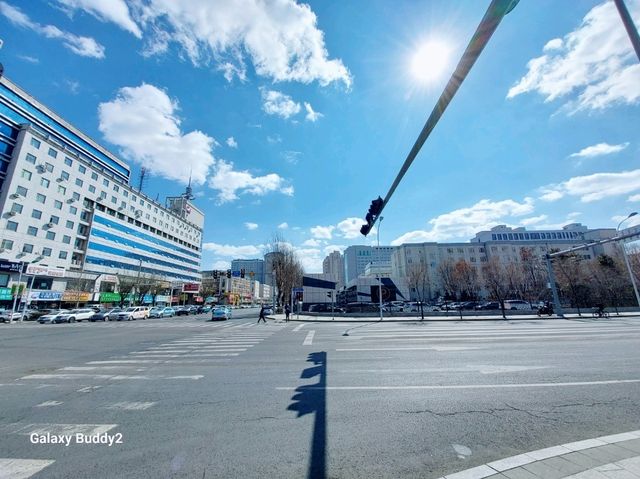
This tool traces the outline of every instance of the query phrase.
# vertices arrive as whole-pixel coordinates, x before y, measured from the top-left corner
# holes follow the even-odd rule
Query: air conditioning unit
[[[140,210],[136,210],[135,215],[137,217],[141,217],[142,215],[142,211]]]
[[[9,216],[15,216],[17,213],[14,211],[10,211],[6,214]]]
[[[20,194],[16,193],[14,193],[10,195],[10,198],[15,199],[19,198],[20,196]]]
[[[45,225],[45,226],[49,228],[50,228],[54,227],[54,223],[52,222],[50,222]]]
[[[57,182],[61,182],[65,181],[65,179],[61,177],[60,177],[56,179]]]
[[[44,173],[42,172],[46,171],[46,166],[43,164],[38,164],[36,167],[37,171],[41,173]]]
[[[75,202],[76,200],[74,198],[70,198],[67,200],[67,204],[68,203],[70,204]]]

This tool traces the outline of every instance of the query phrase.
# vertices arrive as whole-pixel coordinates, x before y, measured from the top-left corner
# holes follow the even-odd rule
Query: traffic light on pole
[[[367,224],[361,226],[360,232],[362,235],[367,236],[381,212],[383,208],[384,204],[384,200],[379,196],[378,198],[372,201],[367,214],[366,213],[365,219]]]
[[[228,269],[226,272],[226,274],[227,278],[231,278],[231,269]]]
[[[216,270],[214,271],[213,272],[213,278],[217,280],[218,278],[218,271]]]
[[[243,278],[245,277],[245,269],[243,268],[241,268],[240,273],[240,277]]]

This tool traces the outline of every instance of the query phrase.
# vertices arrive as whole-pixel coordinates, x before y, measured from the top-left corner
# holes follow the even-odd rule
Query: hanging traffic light
[[[213,272],[213,279],[216,279],[217,281],[218,277],[218,272],[219,271],[215,270]]]
[[[372,201],[367,214],[366,213],[365,219],[367,224],[361,226],[360,232],[362,235],[367,236],[371,230],[375,222],[381,213],[384,206],[384,200],[379,196],[378,198]]]
[[[228,269],[226,272],[226,274],[227,278],[231,278],[231,269]]]
[[[243,278],[245,277],[245,269],[243,268],[241,268],[240,273],[240,277]]]

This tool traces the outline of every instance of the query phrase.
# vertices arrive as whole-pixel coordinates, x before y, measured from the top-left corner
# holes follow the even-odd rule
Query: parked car
[[[186,307],[186,308],[191,315],[199,314],[198,307],[196,306],[188,306],[190,307]]]
[[[12,319],[15,321],[20,319],[23,313],[19,312],[13,312],[12,314],[12,310],[6,310],[2,309],[4,310],[0,310],[0,321],[3,322],[8,322]]]
[[[269,315],[274,314],[274,308],[270,305],[265,305],[264,308],[264,313],[265,315]]]
[[[90,319],[93,316],[94,312],[92,309],[85,308],[87,309],[75,309],[68,312],[64,314],[59,315],[53,322],[66,322],[70,323],[78,321],[79,322]]]
[[[379,306],[376,304],[364,302],[356,302],[352,303],[348,303],[345,308],[347,313],[370,312],[375,312],[379,313]]]
[[[161,316],[159,316],[163,318],[168,317],[174,317],[176,314],[175,309],[172,307],[166,307],[162,309]]]
[[[161,318],[162,316],[162,311],[165,309],[162,307],[152,307],[149,311],[149,318]]]
[[[232,311],[231,308],[224,306],[219,306],[215,308],[214,307],[212,314],[212,321],[221,320],[226,320],[231,319],[232,315]]]
[[[113,308],[107,313],[107,317],[109,321],[117,321],[118,319],[118,314],[124,310],[120,308]]]
[[[54,324],[58,322],[57,319],[60,315],[65,314],[69,312],[69,310],[53,310],[48,314],[44,315],[39,318],[38,321],[40,324],[51,323],[49,324]]]
[[[149,308],[145,306],[138,306],[134,307],[130,307],[125,310],[118,313],[117,321],[128,321],[140,319],[146,320],[149,315]]]
[[[92,315],[89,319],[90,322],[101,321],[106,321],[107,319],[108,314],[110,310],[106,309],[100,309]]]
[[[176,316],[189,315],[189,309],[183,306],[178,306],[173,308]]]
[[[498,302],[492,301],[494,302],[487,302],[481,305],[478,309],[483,310],[497,310],[501,309],[500,307],[500,303]]]
[[[25,320],[37,320],[42,316],[50,313],[55,310],[49,309],[29,309],[28,312],[28,317],[29,318],[25,317]]]
[[[506,310],[530,310],[532,309],[531,305],[527,301],[519,300],[506,300],[505,299],[504,304]]]

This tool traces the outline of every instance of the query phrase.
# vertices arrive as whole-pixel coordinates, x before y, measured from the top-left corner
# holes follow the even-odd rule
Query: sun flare
[[[411,64],[411,71],[414,78],[423,83],[429,83],[439,78],[447,66],[449,61],[450,53],[449,47],[444,43],[437,41],[430,41],[420,46],[414,55]]]

